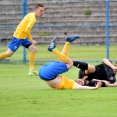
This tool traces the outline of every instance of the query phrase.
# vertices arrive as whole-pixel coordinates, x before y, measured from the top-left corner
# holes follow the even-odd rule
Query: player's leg
[[[79,38],[79,36],[77,35],[70,35],[72,36],[68,36],[65,38],[66,42],[63,48],[62,53],[67,56],[68,56],[68,55],[70,44],[71,43],[75,40]]]
[[[36,55],[37,48],[32,44],[31,44],[28,49],[30,50],[29,61],[29,74],[30,76],[37,75],[38,75],[38,73],[35,69],[34,71],[34,66]]]
[[[86,74],[93,73],[94,73],[96,69],[97,68],[93,65],[88,64],[88,70],[86,70]]]
[[[8,50],[7,51],[0,54],[0,60],[3,60],[4,58],[12,56],[17,49],[19,48],[21,44],[20,40],[16,39],[18,38],[12,37],[12,41],[10,42],[8,46]]]
[[[31,76],[36,75],[37,77],[38,73],[35,69],[34,71],[34,65],[36,56],[37,48],[27,39],[25,39],[22,45],[30,51],[29,60],[29,75]]]
[[[88,75],[88,73],[91,73],[95,72],[95,66],[93,65],[88,64],[88,63],[77,61],[73,61],[73,64],[74,66],[83,70],[86,70]]]
[[[74,66],[80,69],[78,73],[78,78],[82,79],[84,76],[89,74],[90,73],[94,73],[95,71],[95,66],[88,64],[84,62],[77,61],[73,61],[73,66]]]
[[[84,62],[77,61],[73,61],[73,65],[78,68],[80,69],[87,70],[88,70],[88,64]]]
[[[8,47],[8,50],[7,51],[0,54],[0,60],[2,60],[13,55],[14,51],[13,53]]]
[[[51,42],[48,48],[48,50],[54,53],[58,58],[61,62],[68,63],[69,59],[68,57],[60,52],[56,49],[56,43],[55,45],[56,41],[56,36]]]

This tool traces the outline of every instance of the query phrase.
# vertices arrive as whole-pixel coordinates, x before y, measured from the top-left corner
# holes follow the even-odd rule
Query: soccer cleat
[[[80,36],[78,35],[70,35],[72,36],[67,36],[66,38],[66,42],[70,42],[70,43],[78,38],[80,38]]]
[[[33,69],[29,71],[29,76],[37,76],[38,74],[39,73],[35,70]]]
[[[48,51],[51,51],[52,53],[52,51],[56,46],[55,41],[56,43],[56,36],[51,42],[48,48]]]

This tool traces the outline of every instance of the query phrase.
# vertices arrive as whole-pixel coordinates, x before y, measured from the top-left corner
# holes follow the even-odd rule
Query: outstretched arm
[[[117,82],[112,84],[108,83],[107,87],[108,86],[109,87],[117,87]]]
[[[88,86],[84,86],[77,84],[79,85],[74,86],[74,89],[81,90],[90,90],[99,89],[97,88],[101,87],[101,82],[99,81],[96,86],[92,87]]]
[[[105,80],[101,80],[93,79],[93,81],[99,81],[104,82],[106,87],[117,87],[117,82],[113,83],[109,83],[109,82]]]

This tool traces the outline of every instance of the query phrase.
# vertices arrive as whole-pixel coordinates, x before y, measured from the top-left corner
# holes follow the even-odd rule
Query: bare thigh
[[[88,64],[88,70],[85,70],[85,74],[94,73],[95,71],[95,66]]]
[[[28,47],[28,50],[32,52],[36,52],[37,50],[36,46],[32,44]]]

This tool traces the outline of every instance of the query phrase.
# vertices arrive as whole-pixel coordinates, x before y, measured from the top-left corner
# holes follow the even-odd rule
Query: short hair
[[[40,7],[45,7],[41,4],[36,4],[35,6],[35,10],[36,9]]]

